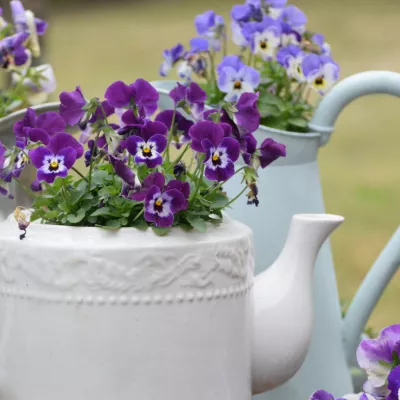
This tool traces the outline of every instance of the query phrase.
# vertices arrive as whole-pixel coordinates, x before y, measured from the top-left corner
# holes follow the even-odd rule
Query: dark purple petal
[[[41,19],[37,18],[35,18],[36,30],[38,35],[40,36],[44,35],[47,29],[48,25],[49,24],[45,21]]]
[[[59,97],[61,103],[60,106],[60,115],[68,125],[72,126],[77,124],[81,119],[84,116],[85,112],[82,108],[86,105],[86,101],[79,86],[78,86],[75,91],[69,92],[62,92]]]
[[[133,186],[135,185],[135,175],[131,168],[128,167],[125,163],[109,154],[109,157],[112,164],[117,175],[127,183],[128,185]]]
[[[168,128],[167,127],[164,123],[157,121],[146,120],[145,124],[142,129],[141,131],[141,135],[146,142],[153,136],[157,134],[157,135],[161,135],[166,136],[168,132]]]
[[[161,216],[158,214],[155,215],[155,220],[154,222],[157,227],[163,228],[167,228],[172,226],[174,219],[174,217],[172,213],[165,216]]]
[[[205,139],[201,141],[201,145],[205,154],[205,158],[203,162],[205,164],[207,163],[212,155],[212,153],[215,149],[215,148],[212,143],[209,139]]]
[[[161,191],[164,187],[165,183],[165,178],[163,174],[159,172],[154,172],[144,179],[143,183],[143,187],[145,187],[149,188],[153,186],[157,186]]]
[[[36,127],[45,131],[51,136],[55,135],[57,133],[64,132],[66,125],[63,119],[58,113],[54,112],[47,112],[38,116],[36,123]]]
[[[170,91],[169,96],[173,99],[175,104],[183,100],[186,100],[186,96],[187,86],[183,85],[178,82],[176,87]]]
[[[126,147],[128,151],[131,155],[135,155],[137,154],[139,150],[139,146],[144,143],[144,141],[141,137],[137,136],[130,136],[126,141]]]
[[[202,104],[204,107],[204,104],[207,98],[207,94],[206,93],[197,83],[193,82],[192,82],[187,89],[186,96],[187,99],[190,105],[195,104]]]
[[[135,92],[133,87],[127,85],[121,81],[117,81],[110,85],[107,89],[104,96],[112,107],[121,108],[127,106],[130,102],[133,97]]]
[[[187,201],[184,196],[184,195],[180,190],[176,189],[171,189],[167,191],[165,191],[162,195],[162,199],[169,203],[170,205],[171,212],[175,214],[176,213],[186,208],[187,206]]]
[[[330,393],[323,390],[319,390],[315,392],[310,396],[309,400],[335,400],[335,397],[331,394]]]
[[[150,211],[150,212],[154,213],[154,207],[153,209],[150,205],[150,202],[156,198],[161,197],[161,190],[158,186],[154,185],[148,189],[145,201],[145,207],[146,211]]]
[[[161,156],[162,155],[157,154],[154,158],[148,158],[144,157],[138,152],[135,157],[135,162],[138,164],[144,163],[146,164],[148,168],[154,168],[160,165],[162,165],[163,159]]]
[[[150,83],[143,79],[137,79],[133,85],[135,92],[135,102],[144,112],[144,116],[148,117],[154,114],[158,107],[159,95],[157,91]]]
[[[33,165],[38,169],[42,167],[44,164],[44,160],[46,156],[54,156],[53,152],[49,149],[46,147],[39,147],[37,148],[29,151],[29,156]]]
[[[277,142],[270,138],[266,138],[263,142],[260,148],[260,164],[262,168],[264,168],[271,164],[274,161],[280,157],[286,157],[286,146]]]
[[[218,176],[217,169],[213,169],[208,166],[205,169],[205,175],[208,180],[213,181],[218,181]]]
[[[230,161],[229,160],[225,168],[217,168],[217,178],[218,182],[222,182],[226,181],[231,178],[234,174],[235,172],[234,167],[234,163]]]
[[[250,93],[243,93],[239,99],[236,105],[238,112],[235,113],[235,117],[238,125],[244,129],[245,133],[251,133],[255,132],[258,128],[260,124],[260,114],[257,107],[258,98],[258,94]]]
[[[400,366],[396,366],[390,373],[388,377],[388,388],[391,392],[389,396],[388,396],[386,400],[399,400],[400,388]]]
[[[221,142],[218,147],[220,149],[225,149],[229,159],[233,162],[234,162],[239,158],[240,152],[240,145],[238,141],[236,139],[228,137],[225,137]]]
[[[31,108],[28,108],[22,120],[15,123],[13,128],[15,135],[21,137],[25,136],[23,129],[26,127],[32,127],[32,128],[36,126],[36,115],[35,111]]]
[[[48,147],[54,154],[58,154],[60,150],[67,148],[73,148],[76,152],[78,160],[83,155],[84,151],[83,147],[71,134],[67,133],[59,133],[53,137],[50,141]]]
[[[188,182],[184,182],[177,180],[172,180],[166,185],[165,190],[166,191],[173,189],[176,189],[180,191],[184,196],[186,200],[189,198],[190,192],[190,186]]]
[[[18,47],[13,51],[14,59],[14,64],[17,66],[22,66],[26,64],[30,56],[30,55],[27,50],[24,47],[20,46],[22,47]]]
[[[158,134],[154,135],[148,140],[149,145],[150,144],[152,144],[155,146],[155,150],[157,153],[161,153],[166,149],[167,145],[167,139],[165,136]]]
[[[40,182],[46,181],[47,183],[52,184],[56,178],[57,177],[65,178],[68,174],[68,170],[66,169],[56,173],[48,173],[43,170],[44,169],[39,169],[37,172],[37,180]]]
[[[30,187],[33,192],[41,192],[42,190],[42,186],[39,181],[40,180],[36,179],[32,182]]]
[[[39,141],[46,145],[48,145],[49,141],[50,141],[50,137],[47,132],[41,129],[35,128],[25,128],[26,131],[30,141],[33,142],[39,142]]]
[[[189,133],[192,139],[192,143],[191,146],[193,150],[200,152],[204,152],[203,147],[201,143],[204,139],[209,139],[216,148],[225,136],[223,128],[219,125],[213,122],[209,121],[199,121],[190,128]]]
[[[57,153],[57,157],[59,156],[64,158],[63,164],[68,170],[71,169],[75,162],[77,158],[77,153],[75,149],[70,147],[62,149]]]

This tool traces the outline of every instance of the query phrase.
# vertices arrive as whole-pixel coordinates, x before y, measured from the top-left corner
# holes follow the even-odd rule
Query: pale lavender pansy
[[[160,75],[164,77],[168,75],[168,73],[172,68],[179,60],[183,56],[184,52],[184,48],[182,44],[178,43],[178,44],[170,49],[165,49],[163,53],[163,56],[164,60],[161,65],[160,68]]]
[[[226,93],[225,100],[231,102],[236,102],[243,93],[253,93],[260,83],[260,75],[258,71],[238,61],[230,56],[228,60],[223,60],[221,64],[218,67],[218,88],[224,93]]]
[[[307,17],[304,12],[297,7],[293,5],[287,5],[282,11],[279,16],[279,19],[284,22],[291,26],[293,29],[299,33],[304,33],[305,29],[305,25],[307,24]]]
[[[6,37],[0,41],[0,64],[2,68],[11,70],[14,69],[24,68],[30,63],[31,59],[30,53],[24,46],[25,41],[29,38],[29,33],[18,33],[11,36]]]
[[[224,33],[223,31],[224,23],[223,17],[218,15],[212,10],[208,10],[202,14],[196,16],[195,20],[195,24],[196,30],[198,35],[205,38],[209,41],[210,47],[217,51],[219,51],[221,47],[221,38]]]

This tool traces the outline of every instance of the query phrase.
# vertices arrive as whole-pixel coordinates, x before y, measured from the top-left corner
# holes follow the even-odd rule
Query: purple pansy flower
[[[138,79],[133,83],[127,86],[124,82],[120,81],[115,82],[108,87],[106,91],[105,96],[111,106],[117,108],[121,108],[126,107],[134,103],[138,109],[140,116],[147,117],[153,115],[157,108],[159,96],[155,88],[148,82],[142,79]]]
[[[21,1],[17,0],[12,0],[10,4],[12,15],[12,17],[17,33],[29,31],[29,28],[26,13]],[[35,23],[36,33],[39,35],[44,35],[46,31],[48,24],[44,20],[37,18],[34,19]]]
[[[372,386],[379,388],[385,385],[390,370],[390,366],[393,361],[393,353],[395,352],[400,358],[400,324],[396,324],[388,327],[382,330],[378,338],[374,339],[364,339],[360,344],[357,350],[357,359],[359,366],[365,370],[368,376],[368,380]]]
[[[143,181],[141,185],[137,185],[134,189],[131,189],[128,198],[139,202],[144,201],[151,187],[155,185],[159,187],[164,187],[165,182],[165,178],[163,174],[159,172],[153,172],[146,177]]]
[[[204,110],[205,103],[207,96],[206,92],[196,83],[192,82],[187,86],[177,83],[176,87],[170,91],[169,95],[174,101],[176,107],[181,107],[184,109],[190,108],[190,112],[194,119],[199,119]]]
[[[249,22],[243,25],[243,33],[246,38],[251,44],[251,49],[254,54],[258,54],[265,60],[270,60],[274,57],[278,47],[281,43],[281,39],[282,27],[280,22],[266,15],[261,22]]]
[[[390,391],[390,393],[386,400],[400,400],[400,366],[396,366],[390,373],[388,377],[388,388]]]
[[[245,133],[251,133],[255,132],[258,128],[260,124],[260,114],[257,107],[258,98],[258,94],[248,93],[243,93],[236,104],[237,111],[234,115],[235,122],[239,129],[239,133],[242,135]]]
[[[60,115],[68,125],[73,126],[80,122],[86,112],[83,108],[87,103],[79,86],[72,92],[62,92],[59,97],[60,101],[60,109],[59,113]]]
[[[160,67],[160,71],[159,71],[161,76],[165,77],[178,60],[182,57],[184,52],[184,48],[182,44],[178,43],[178,44],[170,49],[165,49],[163,53],[163,56],[164,60]]]
[[[174,219],[174,214],[187,208],[187,201],[184,192],[189,193],[182,186],[176,187],[174,181],[170,181],[168,185],[164,188],[165,180],[164,176],[161,173],[161,176],[157,176],[157,179],[154,179],[154,183],[147,192],[145,199],[145,211],[144,216],[146,221],[154,223],[155,226],[164,228],[172,226]]]
[[[301,40],[301,35],[295,30],[287,23],[282,21],[281,24],[282,28],[281,41],[281,45],[284,46],[292,45],[296,45],[300,44]]]
[[[321,56],[314,54],[308,54],[303,58],[301,67],[303,75],[310,86],[319,93],[323,94],[327,92],[339,78],[339,74],[340,70],[339,66],[328,56]]]
[[[24,46],[24,42],[28,39],[29,35],[28,33],[17,33],[17,34],[7,37],[0,41],[0,63],[2,68],[7,69],[11,69],[17,67],[22,67],[26,65],[30,60],[30,54]]]
[[[311,41],[321,49],[322,54],[327,55],[329,56],[331,52],[331,48],[329,44],[325,40],[325,36],[317,33],[312,36]]]
[[[33,192],[41,192],[42,190],[42,186],[38,179],[36,179],[31,183],[30,187]]]
[[[154,168],[157,166],[162,164],[163,160],[161,154],[167,148],[167,140],[166,135],[168,131],[166,126],[163,123],[156,121],[155,122],[148,120],[142,128],[139,136],[135,135],[128,138],[126,142],[126,146],[129,153],[133,155],[137,164],[145,164],[150,168]]]
[[[253,93],[255,89],[259,84],[260,80],[260,75],[258,71],[241,63],[240,65],[237,61],[230,57],[231,64],[226,61],[222,61],[223,66],[218,67],[219,74],[218,79],[218,87],[223,93],[227,93],[224,100],[231,102],[235,102],[244,93]]]
[[[219,51],[221,47],[221,38],[222,30],[224,25],[224,21],[222,17],[217,15],[214,11],[210,10],[198,15],[195,19],[195,23],[197,34],[203,37],[207,38],[211,46],[214,50]]]
[[[286,23],[292,27],[296,32],[303,33],[305,30],[305,26],[307,23],[307,17],[304,12],[297,7],[293,5],[289,5],[283,9],[279,17],[280,20]]]
[[[335,400],[335,397],[330,393],[326,391],[322,390],[319,390],[315,392],[310,396],[309,400]]]
[[[232,19],[231,24],[231,28],[232,40],[234,44],[241,47],[245,47],[249,44],[248,39],[244,36],[243,31],[243,24],[238,22]]]
[[[209,44],[208,40],[203,38],[198,37],[190,40],[190,52],[193,54],[205,52],[209,51]]]
[[[37,116],[34,110],[30,108],[28,108],[22,120],[15,123],[13,128],[16,138],[17,146],[23,148],[28,144],[28,140],[32,142],[36,142],[40,141],[44,144],[47,145],[52,137],[56,134],[64,131],[66,126],[65,122],[57,112],[46,112]]]
[[[288,47],[283,47],[278,51],[277,56],[277,60],[286,70],[289,77],[295,78],[299,82],[304,82],[304,77],[301,65],[304,58],[306,54],[302,51],[300,47],[294,44],[286,46]]]
[[[172,133],[173,140],[172,138],[171,144],[175,145],[177,149],[180,149],[183,144],[188,143],[191,139],[189,135],[189,128],[193,125],[193,121],[187,119],[180,113],[176,111],[174,127]],[[165,110],[157,115],[155,121],[162,122],[170,131],[174,112],[173,110]]]
[[[130,187],[134,188],[137,181],[136,177],[132,169],[127,166],[126,163],[119,159],[109,154],[109,158],[112,165],[116,174]]]
[[[231,132],[231,127],[227,124],[219,124],[209,121],[201,121],[192,126],[189,133],[192,138],[192,148],[205,154],[205,160],[202,162],[206,165],[205,174],[207,179],[220,182],[228,180],[234,173],[234,163],[238,158],[240,154],[240,146],[237,140],[229,136]]]
[[[266,138],[262,143],[259,150],[259,159],[261,168],[265,168],[269,165],[274,161],[280,157],[286,157],[286,146],[282,144],[277,142],[270,138]]]
[[[47,147],[39,147],[33,150],[29,151],[29,156],[34,166],[38,169],[37,174],[37,178],[39,182],[45,181],[48,183],[53,183],[56,177],[65,178],[68,174],[68,170],[72,168],[77,158],[81,157],[83,153],[83,148],[69,133],[59,133],[51,139]]]
[[[29,159],[24,151],[19,151],[18,153],[14,153],[8,150],[0,141],[0,180],[1,180],[7,183],[10,183],[13,177],[18,178],[23,168],[29,163]]]

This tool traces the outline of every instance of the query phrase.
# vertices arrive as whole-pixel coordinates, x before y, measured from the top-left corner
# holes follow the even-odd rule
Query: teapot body
[[[254,265],[252,234],[248,227],[229,220],[220,227],[211,227],[206,235],[178,230],[162,238],[150,232],[127,228],[115,233],[96,228],[77,228],[32,224],[22,242],[14,222],[0,222],[0,399],[5,400],[111,400],[152,400],[156,398],[170,400],[195,400],[216,399],[249,400],[251,396],[251,349],[253,270]]]

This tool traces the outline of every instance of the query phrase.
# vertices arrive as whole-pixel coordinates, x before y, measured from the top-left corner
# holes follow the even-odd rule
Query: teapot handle
[[[321,134],[321,145],[325,145],[329,140],[330,136],[334,129],[334,125],[337,118],[341,111],[350,103],[354,100],[360,97],[371,94],[389,94],[395,96],[400,97],[400,74],[388,71],[369,71],[356,74],[344,79],[335,86],[322,100],[316,110],[312,119],[309,124],[309,128],[311,132],[316,132]]]
[[[365,327],[372,312],[388,284],[400,266],[400,225],[399,227],[377,259],[360,286],[353,299],[344,318],[342,329],[345,352],[350,365],[356,365],[356,351],[359,344],[361,335]]]

